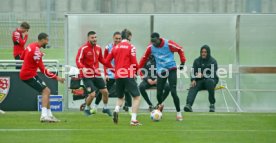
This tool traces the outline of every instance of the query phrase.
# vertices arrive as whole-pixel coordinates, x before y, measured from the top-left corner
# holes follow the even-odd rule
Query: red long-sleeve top
[[[17,30],[13,31],[12,36],[12,40],[14,45],[13,50],[13,56],[15,57],[19,55],[20,57],[21,55],[24,51],[24,46],[27,41],[28,37],[28,36],[27,34],[24,38],[23,35],[22,31],[19,30],[19,29],[15,29]]]
[[[138,64],[136,58],[136,49],[130,42],[126,40],[122,40],[119,44],[114,47],[113,47],[112,51],[107,57],[106,62],[109,63],[110,63],[113,58],[115,59],[115,79],[122,78],[134,78],[136,75],[138,68]]]
[[[22,54],[21,59],[24,60],[20,73],[20,79],[23,80],[27,80],[36,76],[37,76],[37,69],[39,68],[41,72],[47,76],[47,77],[55,79],[57,78],[56,74],[55,74],[51,72],[46,68],[45,68],[42,58],[44,54],[40,51],[40,45],[36,42],[29,44]]]
[[[112,68],[113,67],[109,64],[107,64],[102,55],[102,51],[100,46],[98,45],[93,45],[89,42],[87,41],[86,43],[79,48],[76,58],[76,64],[79,69],[80,69],[80,78],[86,77],[87,78],[97,77],[101,76],[101,72],[99,68],[99,62],[108,67]],[[82,70],[84,68],[85,68],[89,69],[89,73],[85,73],[85,75]]]

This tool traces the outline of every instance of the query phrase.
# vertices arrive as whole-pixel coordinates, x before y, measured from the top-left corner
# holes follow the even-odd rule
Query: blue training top
[[[109,69],[107,69],[107,74],[110,79],[115,79],[115,74]],[[111,52],[113,47],[113,43],[111,43],[107,45],[108,53],[109,55]],[[114,67],[115,64],[114,59],[111,61],[111,65]]]
[[[165,71],[176,67],[176,63],[174,59],[174,53],[170,50],[168,42],[168,40],[164,39],[164,46],[162,47],[155,47],[153,44],[151,47],[151,54],[155,57],[156,63],[157,73],[161,73]]]

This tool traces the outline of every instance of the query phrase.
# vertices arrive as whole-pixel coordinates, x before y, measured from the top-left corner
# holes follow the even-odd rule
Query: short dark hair
[[[26,22],[22,22],[20,26],[21,27],[25,29],[30,29],[30,25]]]
[[[160,37],[159,33],[155,32],[154,31],[151,35],[151,38],[160,38]]]
[[[117,31],[115,32],[114,32],[113,36],[117,35],[121,35],[121,33]]]
[[[97,33],[94,31],[89,31],[87,35],[88,38],[90,35],[95,35]]]
[[[38,39],[39,41],[43,39],[45,39],[49,36],[45,33],[41,33],[38,35]]]
[[[127,39],[130,40],[128,39],[129,37],[130,36],[133,34],[129,31],[131,30],[125,29],[121,32],[122,39]]]

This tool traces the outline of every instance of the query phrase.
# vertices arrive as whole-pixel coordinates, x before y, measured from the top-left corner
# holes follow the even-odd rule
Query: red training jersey
[[[92,45],[88,40],[86,43],[79,48],[76,58],[76,64],[79,69],[80,69],[80,78],[86,77],[87,78],[97,77],[101,76],[101,72],[99,68],[99,62],[105,65],[105,60],[103,59],[101,47],[98,45]],[[83,68],[87,68],[89,69],[89,73],[84,75],[82,71]],[[109,65],[108,67],[110,67]]]
[[[107,57],[106,62],[109,64],[114,57],[115,63],[115,79],[122,78],[134,78],[137,72],[138,68],[138,64],[136,58],[136,49],[130,42],[126,40],[122,40],[119,44],[114,47],[113,48],[111,52]]]
[[[13,56],[15,57],[19,55],[20,57],[21,55],[24,51],[24,46],[27,41],[28,37],[28,36],[27,34],[24,38],[22,32],[18,29],[16,29],[12,34],[12,40],[14,45],[13,50]]]
[[[57,78],[56,74],[52,73],[47,69],[46,69],[42,60],[42,58],[44,54],[40,51],[40,47],[38,43],[36,42],[29,44],[25,50],[24,51],[21,57],[24,61],[20,72],[20,79],[23,80],[27,80],[36,76],[37,76],[37,69],[39,68],[41,72],[50,78],[56,79]]]

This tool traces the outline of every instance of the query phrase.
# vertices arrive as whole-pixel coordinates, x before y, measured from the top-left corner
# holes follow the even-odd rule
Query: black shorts
[[[30,86],[34,89],[38,91],[38,92],[42,92],[47,86],[45,82],[40,78],[37,76],[36,76],[32,78],[27,80],[23,80],[23,82],[24,82]]]
[[[105,89],[106,87],[106,85],[104,81],[101,77],[97,77],[93,78],[83,78],[83,83],[88,94],[89,94],[97,90],[98,89]]]
[[[129,92],[133,97],[138,96],[140,96],[140,92],[139,91],[138,86],[134,78],[118,78],[120,79],[116,79],[116,90],[118,97],[119,98],[123,98],[124,96],[125,90]]]

